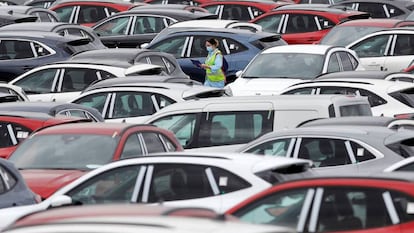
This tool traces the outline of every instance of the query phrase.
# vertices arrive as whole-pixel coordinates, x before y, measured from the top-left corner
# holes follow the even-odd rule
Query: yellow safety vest
[[[207,68],[206,69],[206,78],[210,81],[216,82],[225,80],[225,76],[221,68],[215,73],[212,73],[211,69]],[[218,50],[216,50],[211,57],[208,57],[206,61],[206,65],[211,66],[213,66],[215,62],[216,55],[222,53]]]

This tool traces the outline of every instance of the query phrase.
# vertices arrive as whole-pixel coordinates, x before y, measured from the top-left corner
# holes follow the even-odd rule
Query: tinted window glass
[[[377,158],[371,153],[371,152],[362,146],[354,142],[350,142],[353,152],[357,162],[361,162],[373,159]]]
[[[367,104],[355,104],[353,105],[339,106],[340,114],[342,117],[347,116],[372,116],[371,107]]]
[[[116,94],[113,114],[111,118],[122,118],[127,117],[144,116],[153,114],[155,111],[153,103],[151,97],[151,93],[141,92],[117,92]]]
[[[173,54],[176,58],[184,57],[184,55],[183,51],[185,43],[186,37],[179,37],[177,38],[169,38],[162,41],[158,43],[151,47],[151,49],[153,49],[159,51]],[[203,47],[201,48],[204,48],[204,44]]]
[[[370,37],[351,47],[351,49],[355,51],[360,58],[369,57],[378,57],[385,56],[385,50],[390,36],[388,35],[380,35],[378,36]]]
[[[269,141],[261,144],[250,149],[244,152],[249,153],[265,155],[284,156],[286,156],[287,151],[288,150],[291,139],[289,138],[283,138],[285,139],[281,139]]]
[[[167,129],[173,132],[180,143],[185,149],[193,140],[197,140],[194,138],[194,134],[196,122],[196,114],[183,114],[185,115],[180,115],[168,116],[157,120],[150,123],[162,128]]]
[[[17,180],[13,174],[6,168],[2,166],[0,166],[0,169],[1,179],[4,183],[4,188],[1,188],[2,185],[0,185],[0,193],[3,191],[1,190],[6,191],[10,190],[16,185],[17,181]],[[1,184],[1,180],[0,182]]]
[[[94,23],[108,16],[105,11],[106,8],[101,6],[93,5],[89,6],[85,5],[80,5],[80,9],[77,21],[77,23],[81,24],[86,23]]]
[[[84,97],[75,101],[75,103],[90,107],[97,109],[106,119],[106,113],[104,113],[104,108],[107,104],[106,103],[107,97],[109,93],[95,93],[97,94],[92,94]]]
[[[414,88],[410,88],[412,89],[408,89],[391,93],[389,95],[391,96],[400,102],[410,107],[414,107]]]
[[[127,34],[127,28],[130,17],[117,17],[102,24],[94,29],[95,32],[101,36],[119,35],[123,35]]]
[[[367,97],[371,107],[373,107],[385,104],[387,101],[386,100],[371,92],[366,90],[360,89],[359,88],[359,93],[361,96],[365,96]]]
[[[408,205],[414,203],[414,198],[407,195],[407,194],[396,192],[391,192],[391,196],[395,207],[397,211],[400,221],[404,223],[405,222],[412,221],[414,220],[414,216],[411,212],[407,211],[408,209]]]
[[[311,87],[307,88],[300,88],[293,90],[288,91],[284,93],[283,94],[283,95],[288,94],[312,94],[312,93],[315,88]]]
[[[69,22],[70,20],[71,15],[75,7],[73,6],[64,6],[66,7],[61,7],[57,9],[54,10],[57,14],[60,20],[60,22]]]
[[[142,135],[144,139],[145,145],[147,149],[148,153],[154,153],[161,152],[165,152],[166,150],[162,142],[160,136],[159,138],[158,133],[148,132],[143,132]]]
[[[300,33],[317,31],[318,29],[317,25],[316,24],[315,19],[313,15],[299,14],[290,14],[289,16],[285,33]]]
[[[394,53],[395,56],[414,55],[414,35],[409,35],[411,34],[406,35],[400,34],[398,36],[397,34],[397,39],[395,44]]]
[[[251,15],[249,13],[248,9],[246,5],[238,5],[228,4],[224,4],[223,13],[221,19],[231,19],[236,20],[247,21],[252,19]]]
[[[62,91],[81,91],[91,84],[91,83],[96,81],[98,80],[97,71],[98,70],[90,69],[72,69],[68,68],[70,69],[65,69],[65,73],[63,77],[62,86]]]
[[[88,204],[107,203],[118,203],[116,202],[129,203],[131,200],[133,191],[140,168],[140,166],[128,166],[126,167],[122,167],[111,170],[93,177],[77,187],[66,194],[72,198],[74,203]]]
[[[328,73],[334,72],[338,72],[340,71],[340,67],[337,55],[337,53],[334,53],[330,56],[327,70]]]
[[[386,12],[384,9],[384,5],[380,3],[366,3],[362,2],[357,4],[359,5],[359,6],[357,10],[370,13],[372,18],[387,18],[390,16],[387,17]]]
[[[343,140],[326,138],[303,138],[300,147],[298,154],[298,158],[308,159],[313,161],[316,168],[317,167],[335,166],[342,165],[351,164],[350,158],[345,146],[345,142]]]
[[[138,135],[134,134],[133,134],[131,135],[130,135],[124,145],[124,147],[121,155],[121,159],[127,158],[131,158],[140,156],[144,153],[142,153],[141,143],[139,142]]]
[[[160,200],[166,201],[190,199],[206,197],[214,195],[206,173],[207,167],[198,165],[180,164],[156,164],[154,169],[151,182],[149,202],[157,202]]]
[[[276,33],[280,32],[281,28],[281,23],[282,15],[284,14],[272,14],[274,15],[269,15],[256,21],[255,23],[261,26],[262,26],[262,30],[268,32]]]
[[[52,88],[54,81],[56,75],[57,69],[46,69],[31,74],[22,79],[21,79],[13,84],[22,87],[24,91],[28,94],[39,94],[50,93],[52,90]]]
[[[158,33],[167,26],[164,23],[164,18],[158,17],[137,17],[135,22],[135,26],[133,30],[133,34],[139,34],[154,33]],[[174,23],[172,21],[168,20],[168,22]]]
[[[246,181],[240,177],[239,177],[232,173],[223,169],[215,167],[212,167],[212,172],[214,176],[215,181],[218,186],[219,192],[220,194],[224,194],[236,191],[243,189],[245,189],[251,186],[251,184]]]
[[[348,54],[349,53],[343,52],[338,52],[339,56],[340,57],[343,69],[343,71],[350,71],[354,70],[354,67],[352,63]]]

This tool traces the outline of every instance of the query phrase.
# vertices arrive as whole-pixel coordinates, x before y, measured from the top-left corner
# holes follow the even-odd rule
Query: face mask
[[[206,48],[208,52],[212,52],[213,50],[214,49],[210,46],[206,46]]]

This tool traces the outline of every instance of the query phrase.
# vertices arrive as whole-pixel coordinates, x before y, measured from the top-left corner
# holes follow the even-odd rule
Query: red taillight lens
[[[394,118],[401,119],[413,119],[414,115],[414,113],[406,113],[402,114],[396,114],[395,113]]]

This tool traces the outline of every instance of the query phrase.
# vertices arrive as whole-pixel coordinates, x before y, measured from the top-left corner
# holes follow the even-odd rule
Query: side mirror
[[[51,199],[50,203],[49,208],[58,207],[68,205],[72,205],[72,198],[68,196],[64,195],[60,195],[62,196],[57,196]]]
[[[149,43],[144,43],[140,45],[141,50],[142,49],[146,49],[144,48],[148,47]]]
[[[235,73],[235,74],[237,78],[241,77],[243,73],[244,72],[240,70]]]

